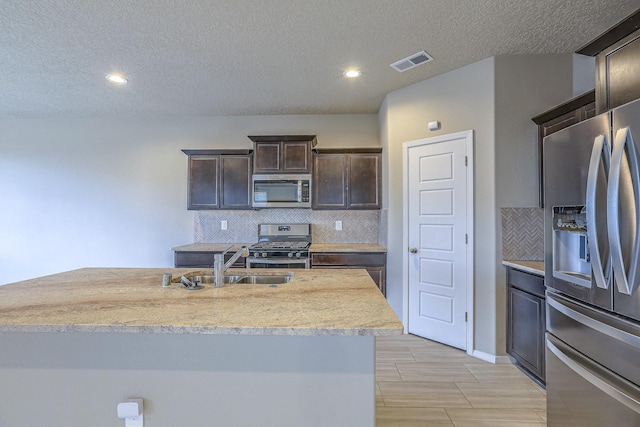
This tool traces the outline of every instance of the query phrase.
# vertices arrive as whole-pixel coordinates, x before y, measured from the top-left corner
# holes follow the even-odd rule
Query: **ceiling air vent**
[[[390,64],[390,66],[399,72],[403,72],[430,61],[434,59],[428,54],[424,50],[413,55]]]

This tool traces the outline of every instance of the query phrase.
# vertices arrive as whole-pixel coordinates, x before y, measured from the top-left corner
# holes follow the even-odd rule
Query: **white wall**
[[[181,148],[251,148],[252,144],[246,135],[269,134],[316,134],[319,146],[335,147],[379,146],[377,115],[310,115],[305,116],[242,116],[160,119],[156,120],[22,119],[0,119],[0,192],[2,204],[0,214],[0,283],[6,283],[82,267],[169,267],[173,265],[171,247],[193,242],[193,213],[186,210],[187,159]]]

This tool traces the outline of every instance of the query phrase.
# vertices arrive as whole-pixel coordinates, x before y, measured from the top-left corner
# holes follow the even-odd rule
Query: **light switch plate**
[[[228,228],[227,220],[221,220],[221,230],[227,230]]]
[[[336,221],[335,229],[338,231],[341,231],[342,229],[342,222],[343,221],[340,220]]]

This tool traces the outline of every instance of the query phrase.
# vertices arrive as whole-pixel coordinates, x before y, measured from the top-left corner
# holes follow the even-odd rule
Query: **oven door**
[[[306,269],[310,268],[310,263],[309,258],[270,258],[272,259],[264,258],[248,258],[248,268],[258,268],[281,269],[298,269],[302,268]]]

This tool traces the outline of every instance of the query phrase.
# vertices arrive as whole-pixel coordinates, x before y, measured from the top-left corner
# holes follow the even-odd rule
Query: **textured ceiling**
[[[196,115],[375,113],[388,92],[494,55],[519,54],[571,53],[638,9],[638,0],[166,0],[1,0],[0,15],[0,117],[70,117],[121,116],[154,117]],[[434,57],[434,61],[400,74],[388,65],[423,49]],[[126,87],[115,87],[104,80],[105,73],[121,72],[130,80]],[[354,81],[341,77],[346,67],[362,68],[362,77]]]

